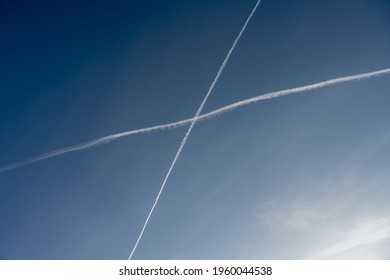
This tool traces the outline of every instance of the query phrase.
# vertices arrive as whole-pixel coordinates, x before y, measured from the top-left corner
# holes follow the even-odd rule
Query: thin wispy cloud
[[[386,217],[371,217],[371,218],[362,219],[346,229],[341,230],[332,234],[333,241],[332,244],[328,244],[316,252],[316,254],[309,257],[311,259],[354,259],[359,257],[360,252],[364,254],[366,259],[370,257],[366,252],[369,251],[373,251],[371,247],[380,246],[380,243],[390,238],[390,220]],[[375,251],[375,254],[371,256],[371,258],[382,258],[381,254]]]
[[[288,89],[271,92],[234,103],[220,108],[194,118],[185,119],[180,121],[159,125],[133,130],[118,133],[101,137],[82,143],[66,147],[49,152],[9,164],[0,168],[0,173],[8,171],[54,157],[73,152],[80,151],[111,142],[120,138],[138,134],[153,132],[168,129],[175,128],[187,125],[191,123],[196,119],[197,122],[206,120],[236,109],[240,107],[246,106],[261,101],[281,97],[292,94],[309,91],[342,83],[377,77],[384,75],[390,74],[390,69],[386,69],[354,75],[336,78],[317,83],[299,87]]]
[[[324,175],[304,182],[299,181],[299,186],[291,182],[287,189],[294,189],[294,196],[285,196],[282,192],[267,200],[261,202],[257,205],[255,213],[258,222],[256,225],[262,234],[266,233],[270,236],[268,242],[275,245],[270,246],[270,251],[264,252],[262,256],[254,255],[258,258],[270,258],[266,255],[278,251],[278,258],[287,259],[380,259],[389,258],[390,226],[389,212],[390,208],[385,198],[389,192],[382,189],[387,186],[389,176],[379,177],[375,174],[364,173],[368,162],[384,150],[377,150],[378,143],[374,142],[362,147],[356,143],[349,156],[342,162],[337,163],[337,171],[323,172]],[[385,131],[379,138],[388,138]],[[359,149],[359,153],[355,153],[355,149]],[[383,139],[378,139],[381,143]]]

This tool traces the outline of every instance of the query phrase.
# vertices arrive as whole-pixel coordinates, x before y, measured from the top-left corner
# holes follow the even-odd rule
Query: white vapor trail
[[[247,19],[233,43],[230,49],[218,71],[206,95],[200,105],[194,117],[191,121],[191,123],[179,147],[168,171],[161,186],[154,203],[146,219],[142,229],[128,259],[130,260],[135,252],[140,241],[143,235],[144,231],[155,208],[157,204],[161,194],[172,171],[181,153],[194,126],[197,121],[197,119],[201,113],[204,106],[214,87],[217,82],[238,42],[261,1],[262,0],[258,0],[252,10]]]
[[[94,139],[90,141],[75,145],[59,149],[43,154],[24,160],[13,163],[0,168],[0,173],[1,173],[27,165],[64,154],[72,152],[79,151],[98,146],[116,140],[116,139],[132,135],[157,131],[187,125],[191,123],[195,118],[190,118],[179,121],[135,130],[127,131],[106,136]],[[341,83],[376,77],[381,75],[390,74],[390,68],[377,71],[337,78],[309,85],[288,89],[276,91],[257,96],[234,103],[220,108],[199,116],[197,117],[196,121],[202,121],[241,107],[267,99],[276,98],[295,93],[303,92],[312,90]]]
[[[151,132],[161,130],[187,125],[192,122],[195,118],[188,118],[180,121],[133,130],[114,134],[94,139],[90,141],[62,148],[27,159],[10,164],[0,168],[0,173],[1,173],[27,165],[64,154],[72,152],[79,151],[94,147],[100,145],[105,144],[120,138],[132,135]],[[294,88],[271,92],[234,103],[220,108],[199,116],[197,117],[197,121],[202,121],[241,107],[267,99],[270,99],[280,97],[287,95],[316,89],[341,83],[376,77],[381,75],[390,74],[390,69],[384,69],[382,70],[344,77],[337,78],[309,85]]]

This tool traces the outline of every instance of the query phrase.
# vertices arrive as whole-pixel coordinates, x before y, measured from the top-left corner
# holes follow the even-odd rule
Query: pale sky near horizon
[[[196,125],[175,168],[133,259],[390,259],[390,116],[389,75],[330,87],[251,105]],[[183,0],[179,1],[69,1],[63,2],[41,1],[5,1],[0,8],[1,66],[0,101],[0,167],[16,161],[109,134],[185,119],[194,115],[228,50],[256,1]],[[0,259],[127,259],[187,127],[127,137],[103,146],[50,159],[0,174]],[[386,0],[345,0],[309,1],[263,0],[238,45],[205,107],[207,111],[263,93],[305,85],[333,78],[390,68],[390,2]]]

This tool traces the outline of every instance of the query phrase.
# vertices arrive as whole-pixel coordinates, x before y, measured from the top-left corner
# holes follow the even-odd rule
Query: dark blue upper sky
[[[135,255],[139,259],[216,259],[390,258],[390,210],[387,202],[390,198],[388,167],[390,163],[389,77],[382,77],[331,87],[255,104],[196,125],[171,177]],[[183,0],[179,1],[16,1],[1,1],[0,10],[0,166],[53,150],[109,134],[179,120],[194,115],[226,54],[256,1]],[[132,136],[96,148],[51,159],[0,174],[0,259],[124,259],[128,256],[186,129],[177,129]],[[389,68],[390,62],[390,2],[386,0],[343,0],[309,1],[263,0],[239,43],[206,106],[206,111],[266,92],[309,84],[332,78]]]

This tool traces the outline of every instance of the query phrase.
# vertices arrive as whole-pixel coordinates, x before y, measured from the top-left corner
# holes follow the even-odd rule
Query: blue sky
[[[330,87],[254,104],[196,125],[169,181],[135,255],[138,259],[390,259],[390,174],[389,77],[384,76]],[[194,115],[233,41],[256,1],[168,1],[5,1],[0,9],[1,64],[0,105],[0,166],[13,162],[112,133],[180,120]],[[46,160],[0,174],[0,259],[127,259],[186,129],[181,128],[123,138],[103,146]],[[388,68],[390,64],[390,3],[385,0],[348,0],[308,1],[263,0],[235,50],[205,108],[209,111],[240,100],[271,91],[300,86],[333,78]]]

